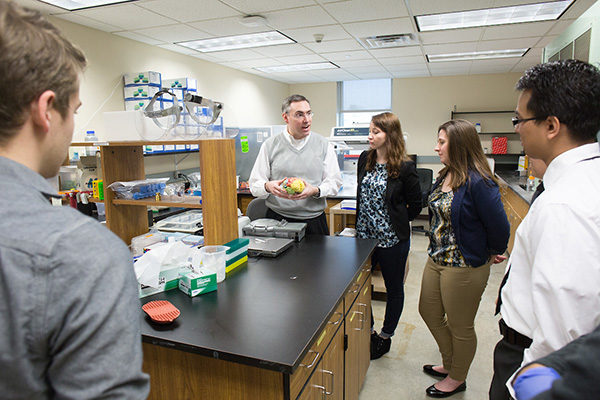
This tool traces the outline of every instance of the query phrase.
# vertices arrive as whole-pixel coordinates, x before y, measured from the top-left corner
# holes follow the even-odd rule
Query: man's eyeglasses
[[[512,123],[514,127],[521,123],[533,120],[541,120],[546,118],[548,117],[534,117],[530,118],[520,119],[516,117],[513,117],[512,119]]]
[[[314,112],[310,111],[305,113],[301,112],[297,112],[292,115],[294,118],[299,119],[304,119],[305,117],[309,119],[314,115]]]

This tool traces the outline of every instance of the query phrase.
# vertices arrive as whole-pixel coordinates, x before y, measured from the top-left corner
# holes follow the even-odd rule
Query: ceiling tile
[[[377,21],[367,22],[348,23],[343,25],[346,30],[353,36],[358,38],[374,36],[408,33],[415,32],[410,18],[397,18],[395,19],[385,19]]]
[[[110,33],[118,31],[122,31],[123,29],[106,23],[90,19],[80,15],[68,13],[55,15],[54,17],[62,19],[71,22],[89,27],[95,29]]]
[[[400,66],[404,65],[415,64],[420,64],[425,62],[422,54],[417,56],[395,57],[386,58],[382,58],[378,60],[380,64],[386,67]]]
[[[515,38],[543,36],[551,29],[556,22],[554,21],[545,21],[547,22],[528,23],[494,26],[485,28],[482,40],[491,40]]]
[[[275,1],[271,0],[222,0],[223,3],[246,14],[257,14],[284,9],[291,9],[306,6],[316,5],[314,0],[279,0]]]
[[[352,73],[361,79],[365,80],[376,79],[389,79],[393,78],[392,74],[387,71],[384,71],[380,72],[369,72],[359,73],[361,72]]]
[[[284,63],[278,61],[270,58],[259,58],[261,59],[245,60],[236,61],[236,63],[240,65],[245,68],[250,68],[270,66],[280,65],[284,65]]]
[[[288,29],[309,27],[323,25],[330,25],[336,22],[329,14],[323,12],[322,8],[319,6],[311,6],[307,7],[304,7],[271,12],[265,15],[269,21],[269,25],[277,29]]]
[[[239,50],[233,50],[213,52],[208,54],[213,54],[217,57],[225,61],[251,60],[261,58],[260,54],[250,49],[243,49]]]
[[[402,1],[394,0],[380,0],[376,1],[354,0],[337,3],[332,3],[323,5],[326,11],[336,19],[339,23],[345,23],[374,20],[376,21],[380,19],[383,14],[389,18],[408,17],[409,15],[405,5]]]
[[[477,50],[478,42],[468,42],[464,43],[460,43],[437,45],[431,45],[423,46],[424,50],[426,54],[443,54],[465,52],[472,52]]]
[[[443,13],[468,10],[474,10],[484,8],[492,8],[495,0],[455,0],[451,1],[435,0],[407,0],[409,7],[415,16],[420,15]]]
[[[466,29],[457,29],[440,31],[422,32],[418,34],[420,36],[422,45],[441,44],[463,42],[471,42],[480,40],[484,30],[483,28],[468,28]]]
[[[476,50],[479,51],[497,50],[529,48],[535,46],[539,38],[521,38],[519,39],[493,40],[489,41],[483,41],[479,43]]]
[[[139,6],[170,18],[179,22],[189,22],[236,16],[242,16],[242,13],[228,6],[217,0],[203,0],[200,2],[196,0],[157,0],[153,1],[139,2]]]
[[[164,25],[171,25],[177,21],[171,19],[135,5],[135,3],[125,3],[125,4],[100,7],[75,11],[74,13],[97,21],[116,26],[124,30],[131,30],[154,27]]]
[[[321,52],[320,55],[326,59],[333,62],[342,61],[358,60],[375,59],[368,51],[364,50],[355,50],[357,51],[333,52]]]
[[[299,44],[287,44],[285,45],[279,45],[259,47],[255,48],[254,51],[264,56],[271,57],[277,57],[292,56],[306,54],[314,54],[304,46]]]
[[[169,42],[174,43],[178,42],[210,38],[212,36],[184,24],[176,24],[174,25],[157,27],[134,30],[133,32],[164,42]]]
[[[423,54],[420,46],[406,46],[408,47],[403,47],[384,49],[378,49],[368,51],[377,59],[388,58],[393,57],[412,56],[421,55]]]
[[[394,78],[409,78],[426,77],[430,77],[431,75],[429,71],[425,70],[418,69],[416,70],[403,70],[395,72],[392,72],[393,79]]]
[[[310,27],[295,29],[285,29],[280,30],[282,33],[298,42],[303,43],[307,42],[314,43],[315,41],[314,34],[323,34],[323,42],[334,40],[349,39],[353,37],[345,31],[340,25],[327,25],[323,26]]]
[[[303,55],[283,57],[272,58],[277,61],[287,65],[300,64],[314,63],[319,62],[326,62],[327,60],[320,56],[316,54],[311,54],[307,55]]]
[[[359,42],[354,39],[347,39],[345,40],[341,40],[331,41],[319,43],[305,43],[304,46],[314,52],[322,53],[342,51],[364,50],[364,48]]]
[[[164,44],[166,42],[164,41],[158,40],[141,35],[130,31],[125,31],[121,32],[114,32],[114,34],[123,37],[144,43],[152,45]]]

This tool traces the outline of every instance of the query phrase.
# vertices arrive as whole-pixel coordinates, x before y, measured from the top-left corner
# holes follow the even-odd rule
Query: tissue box
[[[188,272],[180,275],[178,287],[183,292],[192,297],[217,290],[216,273],[205,274],[204,272],[197,273],[195,272]]]
[[[492,154],[507,154],[507,137],[493,137],[492,140]]]
[[[223,245],[229,248],[226,252],[226,273],[232,271],[239,266],[247,262],[248,258],[248,253],[249,239],[245,238],[237,238]]]
[[[148,85],[160,87],[162,83],[161,80],[161,75],[159,72],[149,71],[145,71],[141,72],[132,72],[124,74],[124,85],[127,86]]]
[[[148,296],[177,288],[179,284],[180,276],[186,273],[191,272],[191,268],[188,266],[179,266],[168,266],[162,267],[159,276],[159,284],[157,288],[140,284],[139,287],[139,298],[147,297]]]

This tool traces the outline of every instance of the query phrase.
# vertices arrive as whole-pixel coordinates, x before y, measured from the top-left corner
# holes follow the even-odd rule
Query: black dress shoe
[[[438,389],[433,385],[426,389],[426,392],[427,396],[437,398],[443,398],[451,396],[459,392],[467,390],[466,389],[466,381],[465,381],[454,390],[449,392],[442,391]]]
[[[423,372],[431,376],[437,377],[444,378],[448,376],[448,373],[445,373],[439,372],[433,369],[434,365],[424,365],[423,368]]]

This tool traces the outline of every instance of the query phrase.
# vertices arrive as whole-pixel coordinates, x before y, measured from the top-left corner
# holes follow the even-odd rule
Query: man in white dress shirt
[[[543,160],[548,167],[544,175],[545,190],[532,205],[526,217],[517,230],[514,248],[508,263],[506,284],[501,288],[499,300],[500,322],[503,339],[497,344],[494,354],[494,376],[490,390],[490,399],[510,399],[512,376],[519,367],[548,354],[583,335],[591,332],[600,322],[600,147],[596,139],[600,124],[600,73],[596,67],[577,60],[564,60],[535,66],[526,71],[515,87],[521,91],[513,123],[526,153],[531,157]]]
[[[325,137],[311,131],[313,113],[309,101],[304,96],[295,94],[286,98],[282,105],[282,116],[287,125],[286,131],[270,138],[262,144],[249,180],[250,189],[253,195],[259,198],[266,198],[267,217],[279,220],[285,219],[289,222],[307,222],[306,234],[328,234],[327,220],[324,211],[327,205],[326,197],[336,195],[343,183],[336,156],[332,146]],[[290,194],[281,186],[284,180],[291,177],[302,179],[306,186],[300,194]]]

